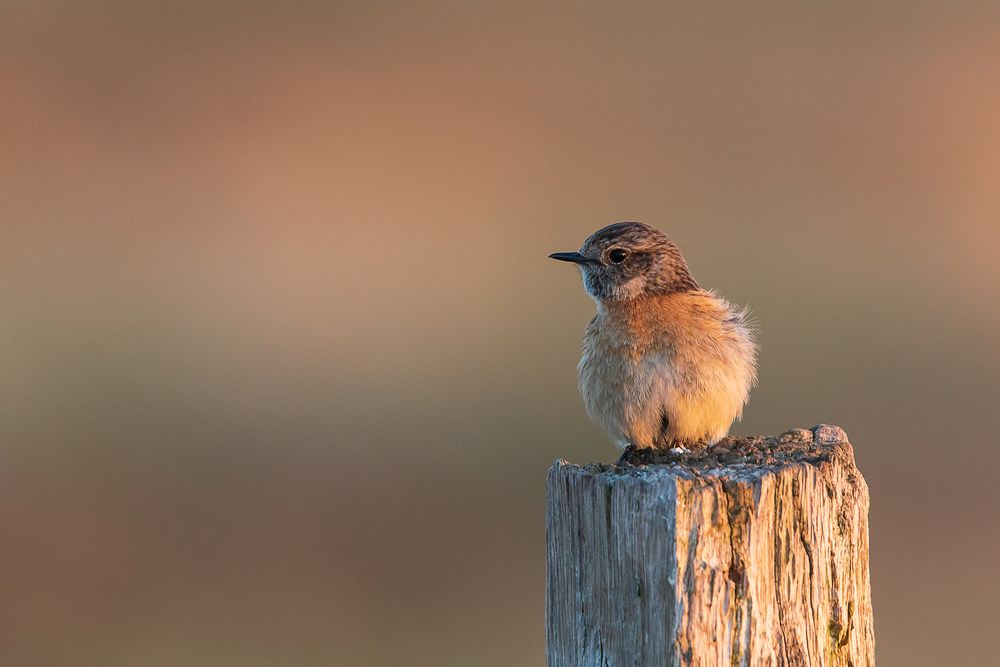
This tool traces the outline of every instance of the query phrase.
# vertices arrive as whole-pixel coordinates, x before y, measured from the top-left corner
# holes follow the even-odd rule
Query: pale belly
[[[680,364],[673,356],[665,353],[646,355],[636,359],[630,359],[620,354],[591,350],[581,360],[579,368],[580,392],[589,416],[604,427],[617,446],[663,447],[685,444],[705,443],[712,444],[725,436],[741,409],[746,393],[746,379],[738,377],[738,369],[724,367],[720,364],[705,364],[697,370]]]

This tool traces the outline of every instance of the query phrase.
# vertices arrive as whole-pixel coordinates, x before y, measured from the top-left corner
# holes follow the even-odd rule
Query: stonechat
[[[714,444],[726,436],[734,420],[740,418],[757,374],[757,349],[755,332],[748,319],[748,311],[697,285],[677,245],[663,232],[640,222],[621,222],[604,227],[587,238],[578,252],[553,253],[551,258],[576,264],[581,271],[585,288],[597,304],[597,312],[585,331],[582,357],[579,364],[579,387],[588,416],[605,428],[616,445],[628,451],[644,448],[695,448]]]

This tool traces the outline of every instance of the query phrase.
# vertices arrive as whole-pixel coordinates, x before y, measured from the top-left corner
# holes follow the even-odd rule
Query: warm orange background
[[[996,269],[1000,240],[1000,12],[995,3],[609,3],[130,3],[7,3],[0,21],[0,589],[0,663],[14,665],[543,665],[543,476],[554,458],[610,460],[617,454],[584,415],[574,385],[581,332],[593,308],[572,268],[545,258],[613,220],[640,219],[663,228],[681,244],[699,281],[752,308],[762,329],[761,377],[739,433],[770,433],[830,421],[847,429],[871,489],[872,570],[879,663],[914,666],[995,664],[1000,517],[998,424],[1000,299]]]

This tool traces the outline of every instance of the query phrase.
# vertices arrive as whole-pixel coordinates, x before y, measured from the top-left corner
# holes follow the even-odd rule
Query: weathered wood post
[[[547,640],[549,667],[762,666],[835,666],[868,667],[874,665],[874,640],[868,564],[868,487],[854,463],[853,451],[842,428],[822,424],[810,430],[795,429],[775,438],[729,438],[708,450],[679,454],[641,452],[636,466],[575,465],[559,460],[550,468],[547,484]]]

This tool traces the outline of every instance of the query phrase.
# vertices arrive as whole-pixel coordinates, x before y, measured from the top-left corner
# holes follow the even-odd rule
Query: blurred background
[[[582,331],[594,309],[573,268],[545,259],[614,220],[638,219],[662,228],[680,243],[698,280],[753,310],[762,331],[760,384],[736,433],[770,434],[827,421],[846,428],[871,489],[872,578],[880,665],[997,665],[994,619],[1000,537],[996,411],[1000,397],[1000,292],[996,272],[1000,233],[1000,11],[995,3],[526,3],[126,2],[6,2],[0,24],[0,547],[0,663],[12,665],[544,665],[544,476],[554,459],[611,461],[618,454],[582,411],[574,376]]]

